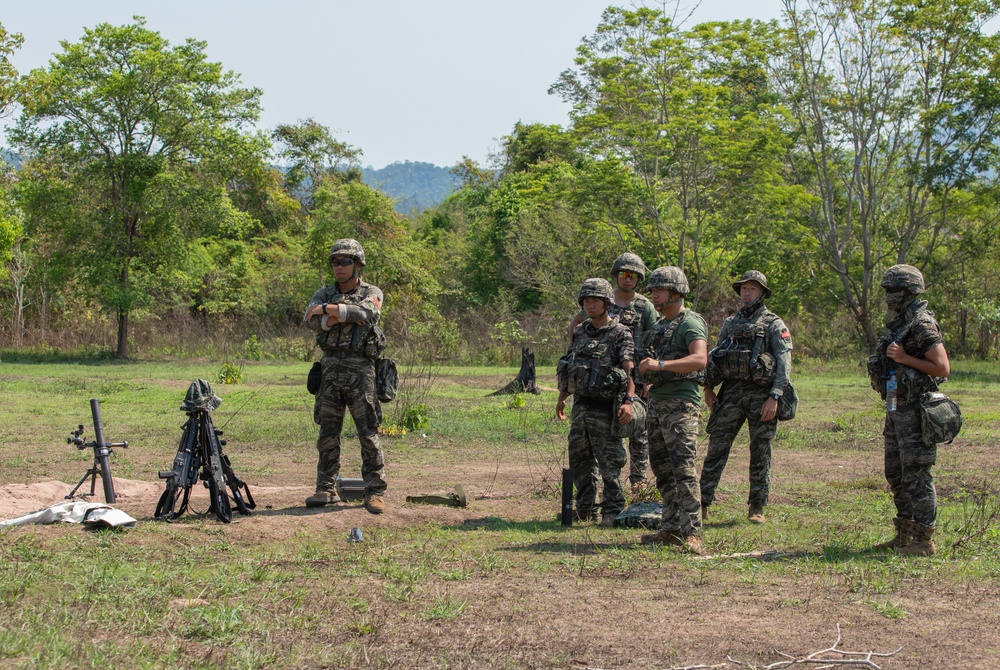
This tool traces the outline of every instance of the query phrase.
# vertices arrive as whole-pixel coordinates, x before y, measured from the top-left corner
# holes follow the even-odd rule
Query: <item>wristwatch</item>
[[[780,402],[780,398],[781,396],[777,394],[778,393],[772,391],[769,395],[770,397],[776,401]]]
[[[625,401],[628,402],[634,403],[639,398],[636,396],[629,396],[627,397],[626,397]]]

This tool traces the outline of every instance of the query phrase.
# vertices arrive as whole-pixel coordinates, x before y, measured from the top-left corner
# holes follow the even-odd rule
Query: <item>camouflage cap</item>
[[[620,272],[625,271],[632,271],[638,273],[644,280],[648,270],[641,258],[637,255],[629,252],[625,252],[617,257],[613,264],[611,271],[612,275],[616,275]]]
[[[179,410],[189,413],[201,411],[210,413],[216,409],[221,405],[222,401],[219,397],[215,395],[210,385],[206,380],[201,379],[197,379],[190,384],[183,403]]]
[[[589,278],[583,282],[583,284],[578,295],[578,302],[582,308],[584,298],[589,297],[595,297],[603,299],[607,305],[613,304],[614,300],[613,288],[607,280],[602,278]]]
[[[742,276],[740,280],[733,282],[732,286],[735,292],[739,295],[742,284],[750,281],[754,281],[761,285],[763,292],[763,298],[769,298],[772,292],[768,285],[766,276],[762,272],[755,270],[747,270]]]
[[[682,295],[687,295],[690,291],[690,285],[684,272],[680,268],[673,266],[664,266],[656,269],[651,273],[647,281],[647,289],[662,288],[666,288],[674,291]]]
[[[347,256],[355,260],[358,266],[364,267],[365,263],[365,253],[360,243],[353,239],[349,238],[344,238],[336,241],[333,245],[328,258],[332,260],[335,255],[340,255]]]
[[[898,264],[889,268],[885,273],[881,282],[881,286],[885,289],[896,288],[902,288],[914,294],[919,294],[925,292],[925,286],[922,274],[916,267],[905,264]]]

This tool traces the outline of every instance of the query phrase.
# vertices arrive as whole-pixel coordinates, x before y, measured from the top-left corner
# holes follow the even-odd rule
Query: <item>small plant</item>
[[[243,380],[243,366],[225,362],[220,369],[218,376],[218,381],[223,384],[240,384]]]
[[[908,614],[902,607],[893,603],[887,599],[883,602],[873,601],[868,601],[869,606],[877,613],[894,620],[904,619]]]
[[[517,409],[521,409],[525,407],[525,401],[521,393],[517,393],[507,400],[505,404],[506,408],[510,410]]]
[[[458,601],[452,600],[451,597],[446,595],[445,597],[437,599],[433,605],[424,612],[424,617],[428,620],[447,620],[454,619],[461,615],[467,607],[468,602],[464,600]]]
[[[404,428],[410,431],[418,431],[426,429],[429,423],[427,406],[423,403],[418,403],[407,408],[403,415],[402,422]]]

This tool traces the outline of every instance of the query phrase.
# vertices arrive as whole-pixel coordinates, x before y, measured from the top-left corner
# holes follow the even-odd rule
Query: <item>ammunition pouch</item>
[[[712,370],[707,377],[713,381],[750,381],[761,386],[770,386],[774,379],[776,372],[776,360],[770,352],[760,352],[754,360],[752,349],[746,348],[720,349],[716,347],[709,353],[709,364]]]
[[[560,391],[576,396],[613,400],[625,390],[628,378],[624,369],[603,363],[599,358],[580,357],[575,352],[571,352],[557,362],[557,383]]]
[[[638,398],[632,402],[633,413],[632,420],[627,424],[623,425],[618,422],[618,412],[623,402],[619,400],[614,403],[612,417],[612,428],[611,433],[613,437],[622,439],[626,438],[631,439],[643,435],[646,428],[646,422],[648,410],[645,401]]]
[[[951,443],[961,430],[963,419],[958,405],[942,392],[924,392],[919,398],[921,422],[921,431],[924,444],[928,446],[934,446],[940,443]]]
[[[909,366],[897,365],[883,353],[877,353],[869,357],[867,364],[868,373],[872,389],[878,392],[881,398],[885,399],[886,393],[886,382],[894,365],[898,378],[898,397],[905,402],[920,398],[924,394],[936,392],[942,379],[933,378]]]

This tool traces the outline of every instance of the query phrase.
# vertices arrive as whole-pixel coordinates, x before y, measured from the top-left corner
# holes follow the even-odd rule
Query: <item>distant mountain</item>
[[[404,161],[393,163],[378,170],[370,166],[362,170],[365,183],[398,200],[395,210],[403,214],[409,214],[437,206],[451,193],[458,183],[458,178],[450,173],[450,168],[440,167],[429,163]]]

